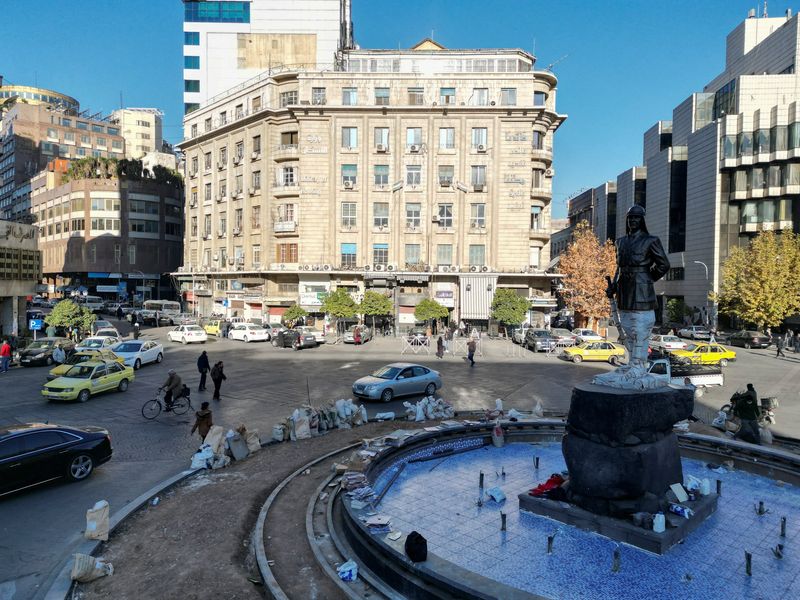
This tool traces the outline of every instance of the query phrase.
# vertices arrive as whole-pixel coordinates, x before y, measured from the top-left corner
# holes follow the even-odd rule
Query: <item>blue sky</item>
[[[641,161],[641,135],[658,119],[670,119],[673,107],[710,80],[724,67],[725,37],[756,5],[755,0],[464,0],[353,0],[353,18],[357,42],[364,48],[405,48],[430,35],[447,47],[519,47],[536,53],[538,69],[557,62],[553,69],[559,78],[558,111],[570,115],[555,137],[554,217],[565,216],[565,199],[582,188],[596,186]],[[182,111],[182,4],[180,0],[0,0],[0,73],[10,83],[36,85],[61,91],[79,99],[83,108],[105,113],[124,105],[158,107],[165,111],[165,137],[174,143],[180,139]],[[781,16],[791,4],[773,1],[769,3],[769,16]]]

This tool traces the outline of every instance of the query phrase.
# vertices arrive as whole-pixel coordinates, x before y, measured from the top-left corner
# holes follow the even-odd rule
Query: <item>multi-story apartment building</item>
[[[41,277],[41,254],[37,248],[37,229],[32,226],[0,219],[0,338],[12,334],[18,335],[28,327],[25,322],[27,297],[35,293]]]
[[[635,167],[619,176],[613,200],[610,193],[596,198],[594,210],[596,231],[604,239],[624,235],[624,215],[632,203],[646,204],[648,231],[660,237],[667,251],[673,268],[655,287],[663,306],[671,298],[682,299],[708,320],[714,321],[715,306],[708,299],[709,292],[719,290],[722,267],[732,247],[747,244],[759,231],[789,229],[800,232],[800,75],[795,67],[800,59],[800,26],[797,17],[788,12],[780,18],[756,18],[753,13],[727,36],[725,69],[699,92],[694,93],[674,109],[671,121],[660,121],[644,134],[643,155],[644,167]]]
[[[413,308],[422,297],[431,296],[450,308],[454,319],[486,321],[495,288],[514,287],[537,308],[532,318],[543,322],[543,311],[555,305],[550,293],[552,276],[544,273],[549,260],[553,135],[565,118],[556,111],[556,77],[548,71],[534,71],[534,58],[522,50],[447,50],[429,39],[408,51],[346,51],[339,57],[344,71],[285,71],[269,74],[187,115],[184,119],[187,193],[184,269],[186,286],[202,287],[206,303],[226,301],[230,309],[265,313],[277,320],[287,305],[298,302],[316,314],[319,310],[319,293],[343,286],[357,294],[371,287],[393,294],[398,324],[413,325]]]
[[[336,53],[341,49],[352,47],[352,32],[350,16],[350,0],[292,0],[196,1],[184,0],[184,104],[187,113],[209,102],[212,98],[269,70],[281,68],[293,70],[333,68]]]
[[[48,90],[18,86],[3,86],[0,90],[0,97],[17,97],[25,100],[14,103],[3,115],[0,127],[0,216],[6,219],[19,220],[29,218],[30,208],[30,179],[55,157],[72,158],[95,157],[123,158],[125,144],[119,127],[100,119],[87,117],[79,112],[79,105],[76,99]]]
[[[125,141],[125,157],[131,159],[141,159],[146,154],[152,152],[162,152],[163,136],[162,130],[163,112],[158,109],[148,108],[126,108],[113,111],[108,120],[119,128]]]
[[[83,286],[90,293],[112,300],[122,297],[168,298],[175,294],[168,275],[181,264],[183,232],[183,194],[181,188],[148,178],[137,180],[114,178],[73,179],[63,182],[63,175],[68,167],[68,160],[56,159],[32,179],[32,210],[38,229],[38,241],[42,256],[42,274],[49,291],[58,294]]]

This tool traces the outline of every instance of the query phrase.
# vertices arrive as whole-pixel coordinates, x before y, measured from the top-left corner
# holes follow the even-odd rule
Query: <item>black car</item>
[[[32,342],[23,349],[19,351],[19,363],[23,366],[45,365],[49,366],[53,364],[53,352],[58,343],[68,356],[74,349],[74,344],[71,340],[61,337],[44,337]]]
[[[0,428],[0,496],[62,478],[72,481],[79,481],[87,478],[97,466],[110,460],[112,454],[111,439],[107,431],[97,427],[68,427],[50,424],[31,423]]]
[[[740,346],[746,349],[755,348],[767,348],[772,344],[770,337],[765,333],[749,330],[744,330],[731,334],[728,338],[728,344],[734,346]]]
[[[314,335],[309,333],[302,333],[295,330],[281,330],[272,336],[271,342],[274,347],[299,349],[313,347],[318,345]]]

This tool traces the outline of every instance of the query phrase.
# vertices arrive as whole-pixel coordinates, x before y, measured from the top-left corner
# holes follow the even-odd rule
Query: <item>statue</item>
[[[645,211],[643,207],[635,205],[628,210],[626,217],[626,235],[616,241],[617,255],[617,271],[607,290],[607,294],[619,312],[619,324],[629,357],[628,364],[594,378],[594,384],[627,389],[649,389],[662,385],[647,373],[648,348],[652,328],[655,322],[656,297],[653,284],[668,272],[670,264],[659,238],[648,233],[644,219]]]

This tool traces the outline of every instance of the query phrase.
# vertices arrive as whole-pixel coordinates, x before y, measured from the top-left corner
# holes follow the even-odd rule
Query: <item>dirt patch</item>
[[[248,459],[221,470],[205,472],[182,483],[160,497],[158,506],[149,505],[131,516],[112,536],[97,554],[114,564],[114,575],[78,587],[75,598],[116,600],[150,598],[192,600],[225,598],[229,600],[265,598],[265,589],[247,579],[260,580],[251,545],[251,534],[261,507],[274,487],[295,470],[317,457],[367,437],[375,437],[413,424],[402,422],[370,423],[354,430],[336,430],[327,435],[303,441],[269,446]],[[288,553],[297,545],[306,545],[305,524],[299,521],[288,528],[282,527]],[[301,485],[295,498],[284,498],[305,509],[309,496]]]

